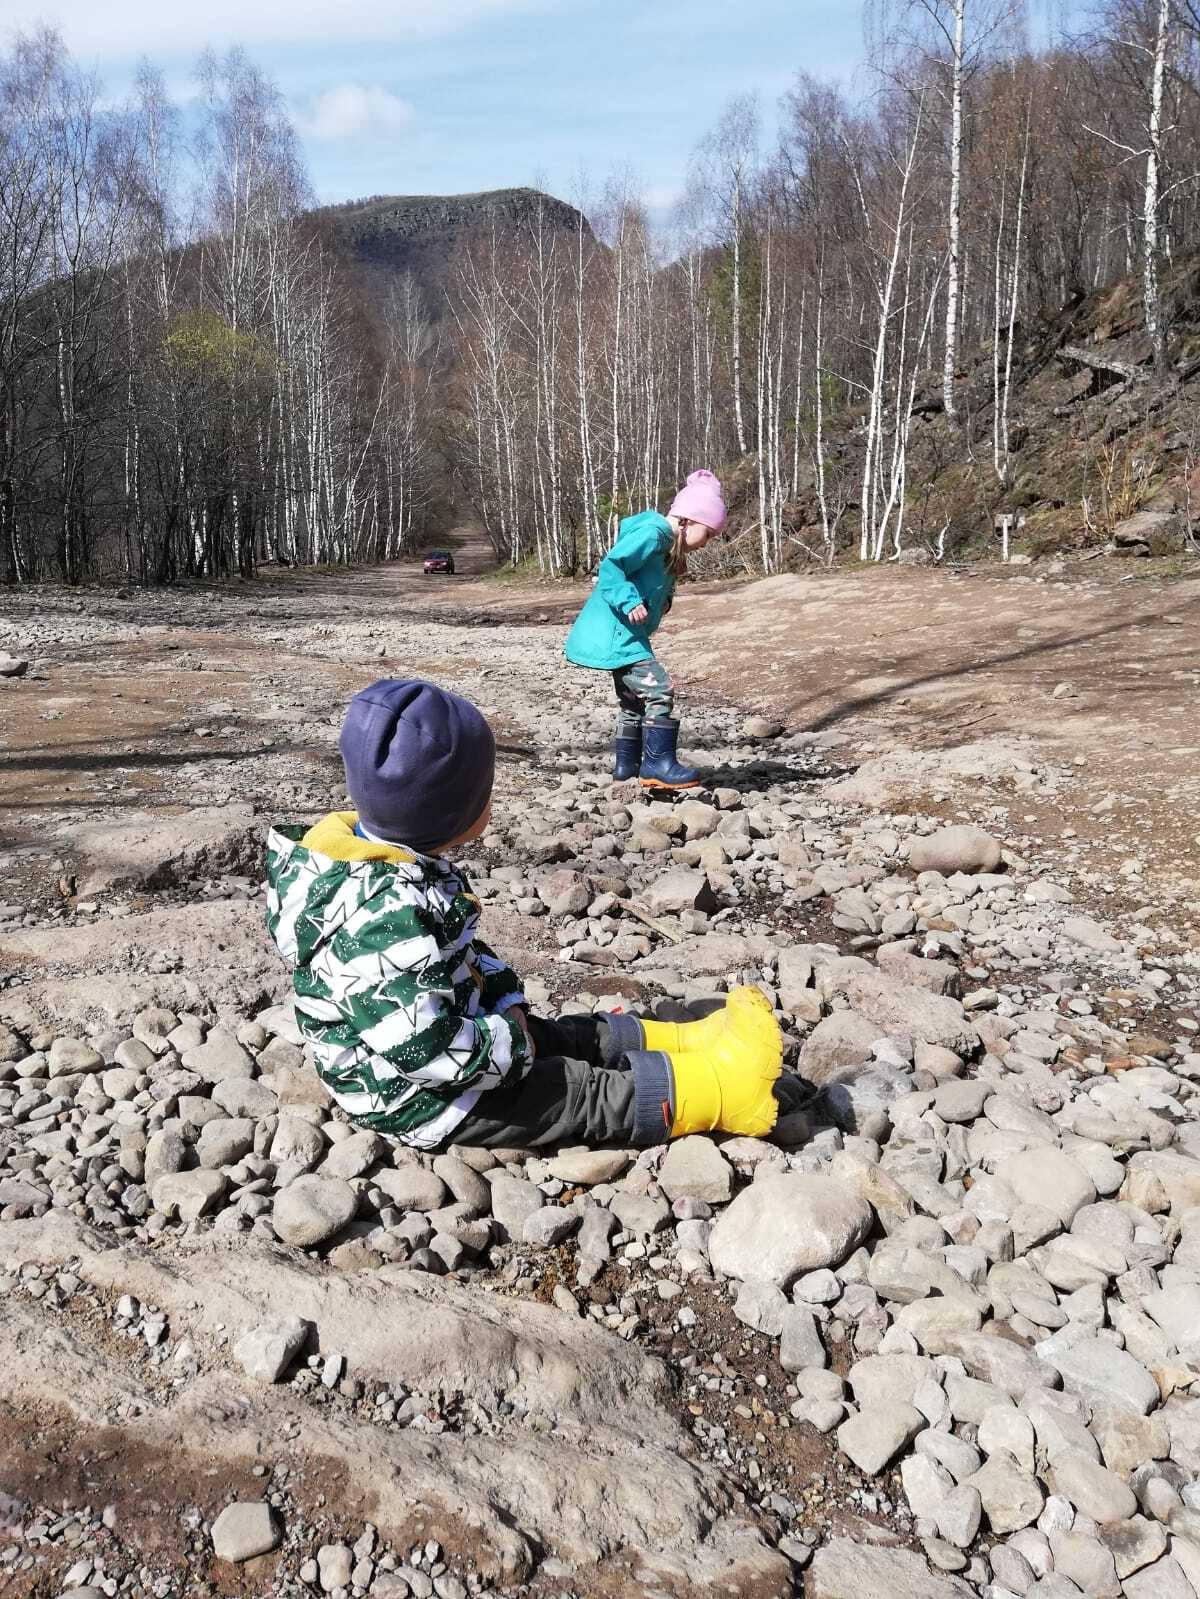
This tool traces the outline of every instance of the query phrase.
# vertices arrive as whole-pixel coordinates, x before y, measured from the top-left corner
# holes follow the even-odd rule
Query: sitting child
[[[723,1009],[692,1023],[663,1023],[622,1013],[551,1020],[527,1015],[519,978],[476,934],[481,906],[464,874],[444,858],[447,851],[480,837],[490,819],[496,745],[489,725],[474,705],[425,681],[381,680],[357,695],[348,709],[340,744],[353,811],[331,814],[309,829],[274,828],[268,843],[268,925],[279,951],[294,970],[295,1014],[331,1095],[356,1124],[428,1150],[450,1143],[519,1147],[576,1143],[652,1145],[683,1134],[712,1129],[763,1137],[776,1123],[781,1034],[766,997],[756,988],[735,989]]]

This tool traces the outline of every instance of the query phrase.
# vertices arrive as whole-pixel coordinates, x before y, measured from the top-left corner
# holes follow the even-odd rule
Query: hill
[[[384,292],[387,281],[395,274],[412,273],[426,291],[432,313],[439,314],[449,266],[457,250],[474,239],[484,239],[494,227],[500,237],[510,237],[534,223],[540,207],[549,230],[574,236],[581,226],[590,237],[590,226],[577,209],[554,197],[530,188],[518,187],[448,196],[376,196],[322,209],[317,215],[328,222],[343,249],[365,269],[377,292]]]

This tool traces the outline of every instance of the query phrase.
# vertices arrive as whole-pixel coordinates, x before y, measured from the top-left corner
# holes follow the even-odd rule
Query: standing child
[[[613,777],[618,781],[638,776],[647,787],[677,789],[699,786],[699,773],[677,761],[678,718],[673,717],[674,693],[670,674],[655,658],[650,639],[670,606],[676,580],[686,569],[688,552],[701,549],[723,528],[727,515],[719,481],[709,470],[693,471],[665,517],[651,509],[622,520],[615,545],[602,560],[594,589],[570,631],[564,651],[574,665],[611,672],[619,705]]]
[[[464,873],[445,858],[447,850],[480,837],[490,818],[495,746],[491,729],[475,705],[424,681],[384,680],[359,693],[350,706],[340,738],[348,789],[356,810],[327,816],[308,829],[276,827],[268,840],[267,925],[293,973],[296,1020],[331,1095],[356,1124],[426,1150],[450,1143],[528,1147],[575,1143],[659,1144],[670,1137],[711,1129],[762,1137],[772,1130],[779,1110],[782,1039],[769,1002],[759,988],[735,988],[722,1009],[703,1020],[676,1025],[619,1014],[545,1019],[528,1015],[519,977],[477,936],[481,905]]]

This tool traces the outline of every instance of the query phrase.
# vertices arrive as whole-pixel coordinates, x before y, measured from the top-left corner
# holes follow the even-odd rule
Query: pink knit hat
[[[690,474],[684,487],[677,493],[668,514],[707,525],[714,533],[720,532],[726,520],[727,513],[719,481],[710,470],[700,469]]]

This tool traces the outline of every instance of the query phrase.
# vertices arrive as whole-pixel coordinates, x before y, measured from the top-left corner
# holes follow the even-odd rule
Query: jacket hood
[[[362,839],[355,834],[356,812],[331,813],[309,829],[283,826],[271,829],[266,845],[267,927],[282,957],[293,967],[307,965],[317,951],[356,911],[399,876],[422,875],[417,855],[400,847]]]

